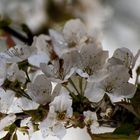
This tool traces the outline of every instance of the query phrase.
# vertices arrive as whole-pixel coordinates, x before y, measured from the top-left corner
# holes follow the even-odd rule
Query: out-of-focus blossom
[[[14,23],[19,24],[24,23],[28,24],[28,25],[32,30],[36,30],[36,28],[40,27],[40,25],[44,23],[46,20],[46,18],[44,6],[44,2],[43,0],[37,1],[39,0],[29,0],[31,1],[24,0],[26,1],[18,0],[10,0],[12,1],[5,0],[1,0],[0,9],[0,14],[5,18],[10,18]]]
[[[87,39],[87,34],[85,26],[79,19],[75,19],[77,20],[71,20],[66,23],[63,30],[63,34],[65,39],[69,46],[69,47],[73,47],[78,46],[84,41]]]

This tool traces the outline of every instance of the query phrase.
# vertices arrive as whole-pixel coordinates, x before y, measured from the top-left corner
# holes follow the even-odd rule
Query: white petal
[[[19,82],[24,83],[26,82],[26,79],[25,72],[21,70],[19,70],[17,63],[12,63],[7,69],[7,78],[11,81],[13,81],[18,80]]]
[[[0,112],[3,113],[7,113],[9,109],[9,108],[11,105],[13,101],[14,100],[15,94],[13,91],[9,90],[8,90],[5,92],[1,87],[0,90]]]
[[[14,122],[16,119],[16,115],[12,114],[10,114],[8,115],[2,119],[0,121],[0,130],[1,130],[10,125],[13,123],[14,123]]]
[[[131,51],[127,48],[119,48],[117,49],[116,49],[113,55],[114,58],[121,60],[124,65],[128,68],[130,68],[132,65],[134,61],[134,57]]]
[[[90,44],[88,45],[84,47],[83,46],[80,52],[83,64],[85,67],[90,65],[90,63],[91,65],[93,60],[94,62],[94,58],[97,54],[98,53],[101,51],[96,45],[97,44]]]
[[[104,79],[109,76],[109,74],[107,70],[106,69],[103,69],[99,70],[89,77],[87,81],[90,82],[99,82],[103,80]]]
[[[76,20],[69,20],[65,25],[63,30],[64,38],[67,40],[65,41],[71,42],[75,42],[75,43],[79,41],[84,37],[87,35],[85,26],[84,25],[79,19],[74,19]]]
[[[61,123],[58,123],[52,126],[51,126],[47,127],[49,126],[43,127],[40,128],[42,135],[44,138],[50,135],[55,136],[56,136],[60,139],[62,139],[66,133],[66,129],[64,127]]]
[[[5,60],[0,60],[0,87],[2,85],[6,77],[6,64]]]
[[[84,73],[81,69],[77,69],[76,72],[78,74],[82,77],[84,78],[88,78],[89,76],[85,71]]]
[[[103,97],[105,93],[106,92],[102,89],[95,86],[94,83],[90,82],[87,84],[87,86],[85,92],[85,97],[86,97],[90,100],[88,101],[95,102],[99,102]]]
[[[54,70],[53,72],[54,66],[52,65],[48,65],[45,63],[40,63],[40,67],[42,71],[47,77],[51,77],[54,76]]]
[[[67,48],[67,44],[65,40],[64,39],[63,35],[60,33],[52,29],[49,30],[49,34],[50,34],[54,49],[56,53],[60,56],[61,56],[65,48],[66,49]]]
[[[54,129],[54,136],[56,136],[60,139],[61,139],[65,136],[66,132],[66,131],[65,127],[61,124],[59,124],[55,126]]]
[[[26,59],[33,53],[34,53],[34,49],[31,47],[24,45],[16,45],[16,46],[11,48],[6,51],[1,53],[1,56],[6,59],[8,63],[14,63],[22,61]]]
[[[46,63],[46,65],[49,61],[49,56],[44,52],[38,52],[37,54],[31,55],[28,59],[29,63],[35,66],[39,67],[40,65],[40,63]]]
[[[32,99],[34,101],[35,101],[40,104],[45,104],[51,101],[51,97],[52,87],[51,81],[47,79],[48,78],[44,75],[38,75],[34,81],[33,84],[31,83],[28,84],[27,87],[28,90],[27,91],[29,95]]]
[[[8,131],[1,130],[0,133],[0,139],[1,139],[7,135]]]
[[[98,126],[94,126],[94,124],[92,125],[91,125],[90,129],[91,127],[91,132],[94,134],[100,134],[107,133],[111,133],[117,128],[113,128],[100,126],[96,127]]]
[[[60,84],[58,84],[54,87],[51,97],[52,101],[56,96],[58,96],[62,87],[62,85]]]
[[[77,50],[73,50],[71,51],[70,51],[66,53],[65,53],[60,57],[62,58],[64,62],[63,67],[64,73],[63,71],[64,75],[64,76],[70,73],[71,69],[77,66],[77,64],[78,66],[81,60],[80,59],[80,55]]]
[[[72,109],[71,108],[72,104],[72,100],[70,96],[64,93],[60,95],[55,97],[53,101],[53,102],[50,103],[50,106],[54,106],[55,110],[56,111],[61,112],[66,111],[67,115],[67,117],[71,117],[72,115]]]
[[[93,124],[96,120],[97,122],[97,117],[96,112],[86,111],[83,112],[83,113],[85,117],[85,122],[89,122],[87,121],[89,120],[93,121]]]
[[[20,70],[16,73],[16,79],[20,82],[24,84],[26,82],[25,73],[24,71]]]
[[[125,98],[132,98],[134,95],[136,91],[136,89],[135,85],[128,83],[124,83],[120,86],[122,87],[119,87],[115,90],[113,94],[108,94],[108,95],[110,98],[112,102],[118,102]]]
[[[38,105],[37,103],[30,100],[24,97],[20,97],[22,98],[15,98],[12,104],[9,109],[8,113],[19,113],[24,111],[22,110],[34,110],[38,108],[39,107],[39,103]]]
[[[50,37],[46,35],[42,34],[36,37],[35,35],[34,40],[32,44],[32,47],[38,48],[37,49],[38,52],[43,52],[48,54],[47,43],[48,40],[49,42],[50,38]]]

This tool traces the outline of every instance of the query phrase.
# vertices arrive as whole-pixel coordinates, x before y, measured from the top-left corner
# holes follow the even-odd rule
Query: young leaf
[[[13,140],[18,140],[17,134],[15,133],[14,132],[12,139]]]
[[[98,135],[94,135],[90,136],[92,137],[92,140],[106,140],[104,139],[109,140],[137,140],[138,138],[139,137],[135,135],[127,136],[122,135],[108,134],[100,134]]]
[[[117,134],[122,135],[120,134],[125,135],[129,135],[133,132],[135,127],[134,126],[133,124],[132,124],[127,123],[123,124],[119,127],[112,133]]]

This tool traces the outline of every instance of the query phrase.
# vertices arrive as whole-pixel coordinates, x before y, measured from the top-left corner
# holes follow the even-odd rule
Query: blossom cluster
[[[65,134],[68,127],[78,127],[83,128],[86,126],[92,134],[96,134],[101,133],[104,128],[105,128],[107,132],[112,132],[116,129],[110,125],[106,126],[103,121],[110,118],[113,113],[113,106],[124,99],[131,99],[135,94],[137,87],[128,81],[132,76],[132,71],[140,52],[139,52],[134,56],[130,50],[126,48],[118,48],[109,59],[108,51],[103,49],[101,42],[98,40],[92,32],[88,32],[84,24],[79,19],[75,19],[67,22],[61,31],[57,31],[53,29],[49,29],[49,35],[40,35],[34,38],[34,40],[31,46],[25,45],[17,45],[3,52],[0,52],[0,109],[1,115],[0,126],[0,130],[8,133],[12,131],[12,135],[16,134],[16,130],[27,130],[30,137],[34,131],[41,131],[43,137],[50,135],[56,136],[61,139]],[[23,119],[25,122],[25,118],[29,125],[23,125]],[[107,100],[112,105],[108,105],[106,101],[107,98]],[[11,127],[15,129],[10,129]]]

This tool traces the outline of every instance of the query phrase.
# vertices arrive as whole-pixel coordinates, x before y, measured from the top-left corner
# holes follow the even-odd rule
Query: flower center
[[[57,115],[57,120],[61,121],[65,120],[66,116],[66,112],[65,111],[63,112],[58,112]]]
[[[105,91],[108,93],[112,93],[113,91],[113,86],[110,84],[105,87]]]
[[[86,121],[86,124],[90,126],[91,124],[92,126],[93,121],[94,120],[90,119]]]
[[[93,73],[93,71],[90,67],[86,67],[82,70],[85,72],[90,75],[94,74]]]

